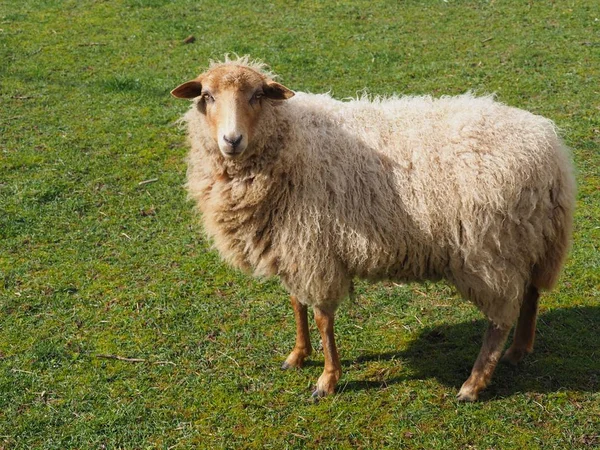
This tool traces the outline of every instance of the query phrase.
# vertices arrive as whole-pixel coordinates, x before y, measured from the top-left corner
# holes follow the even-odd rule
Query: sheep
[[[300,368],[312,351],[306,309],[311,306],[322,340],[325,362],[312,397],[318,398],[333,393],[342,372],[334,337],[334,314],[341,301],[351,293],[353,279],[413,281],[446,279],[481,310],[489,322],[482,346],[471,373],[457,394],[458,401],[474,401],[489,383],[511,328],[515,323],[514,340],[502,358],[515,365],[532,351],[540,290],[554,287],[569,247],[574,205],[575,185],[570,155],[550,120],[497,102],[492,96],[477,97],[469,93],[453,97],[397,96],[339,101],[329,95],[294,92],[276,81],[264,64],[245,57],[212,63],[204,73],[172,90],[172,96],[194,100],[184,117],[191,149],[188,157],[187,190],[200,209],[205,231],[224,260],[231,265],[256,276],[277,276],[289,292],[296,324],[296,342],[282,368]]]

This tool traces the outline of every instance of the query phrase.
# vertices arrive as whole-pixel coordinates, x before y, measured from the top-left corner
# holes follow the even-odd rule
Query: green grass
[[[597,448],[600,443],[600,91],[600,4],[595,0],[543,2],[502,1],[286,2],[127,0],[116,1],[0,0],[0,449],[132,448],[472,448],[476,449]],[[323,366],[319,351],[303,371],[281,372],[279,366],[293,345],[294,325],[286,294],[275,280],[254,280],[224,266],[205,240],[184,190],[186,149],[183,133],[175,124],[188,105],[169,97],[169,90],[199,73],[209,60],[229,53],[248,54],[267,62],[289,88],[349,97],[367,88],[373,94],[410,93],[455,94],[470,90],[481,94],[495,92],[501,101],[550,117],[557,123],[574,154],[579,187],[573,250],[557,290],[543,296],[536,352],[517,369],[501,366],[481,402],[461,405],[453,399],[476,357],[484,325],[481,315],[446,285],[359,284],[357,300],[342,305],[335,327],[344,369],[338,394],[313,405],[307,398]],[[146,360],[138,363],[97,357],[106,354]],[[182,42],[190,33],[198,39],[190,45]]]

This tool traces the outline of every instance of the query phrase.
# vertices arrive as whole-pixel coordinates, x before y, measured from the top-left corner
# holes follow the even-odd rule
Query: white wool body
[[[188,163],[188,191],[200,208],[206,232],[224,259],[236,267],[259,276],[278,276],[289,291],[303,303],[334,311],[349,291],[353,278],[407,281],[448,279],[497,326],[511,326],[518,316],[523,293],[529,285],[548,290],[555,283],[568,249],[572,223],[575,187],[569,153],[549,119],[498,103],[491,97],[399,97],[338,101],[327,95],[299,93],[285,102],[265,102],[253,139],[242,158],[226,159],[220,154],[196,101],[185,116],[191,147]]]

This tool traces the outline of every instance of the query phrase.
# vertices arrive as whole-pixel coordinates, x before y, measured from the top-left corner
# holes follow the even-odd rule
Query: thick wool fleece
[[[196,104],[185,114],[191,147],[187,188],[202,212],[205,230],[224,259],[236,267],[263,276],[279,276],[292,295],[304,303],[333,311],[348,293],[353,277],[407,281],[445,278],[454,283],[463,296],[475,303],[494,324],[506,327],[515,323],[525,287],[550,288],[555,282],[568,249],[574,205],[574,182],[569,153],[558,137],[552,121],[499,103],[488,97],[408,97],[338,101],[329,96],[298,93],[286,102],[265,102],[253,141],[240,159],[223,159]]]

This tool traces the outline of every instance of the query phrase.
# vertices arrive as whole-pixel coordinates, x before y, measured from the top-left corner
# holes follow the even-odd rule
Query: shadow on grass
[[[493,397],[505,397],[521,392],[533,392],[542,393],[569,390],[591,392],[600,390],[600,307],[576,307],[549,311],[539,316],[534,352],[516,367],[505,363],[499,363],[489,388],[481,394],[482,399]],[[373,380],[350,381],[343,386],[343,390],[379,389],[383,386],[399,383],[411,379],[422,379],[433,378],[442,384],[458,390],[468,376],[479,351],[487,321],[482,320],[427,328],[403,351],[364,355],[353,361],[344,361],[343,366],[373,361],[393,361],[404,366],[409,375]]]

